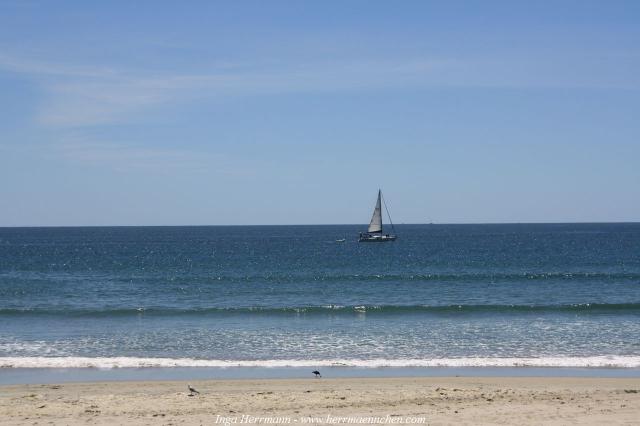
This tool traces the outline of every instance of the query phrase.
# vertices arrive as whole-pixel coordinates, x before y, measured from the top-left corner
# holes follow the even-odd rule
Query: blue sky
[[[384,189],[395,223],[639,221],[640,213],[640,2],[402,1],[79,2],[15,1],[0,2],[0,226],[43,225],[147,225],[368,223],[378,187]]]

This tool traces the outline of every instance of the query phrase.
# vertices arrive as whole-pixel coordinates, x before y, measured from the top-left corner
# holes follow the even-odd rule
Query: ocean
[[[357,234],[365,227],[353,225],[300,226],[0,228],[0,366],[5,371],[18,368],[145,367],[403,367],[535,367],[640,368],[640,224],[602,224],[397,225],[398,241],[383,243],[357,243]]]

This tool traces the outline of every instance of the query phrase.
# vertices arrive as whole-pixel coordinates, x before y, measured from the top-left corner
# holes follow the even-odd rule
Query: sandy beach
[[[250,380],[215,380],[190,382],[201,394],[189,396],[186,382],[176,381],[80,383],[53,385],[16,385],[0,387],[0,416],[3,425],[82,424],[163,424],[167,425],[188,424],[428,424],[637,424],[640,417],[640,379],[600,378],[466,378],[406,378]]]

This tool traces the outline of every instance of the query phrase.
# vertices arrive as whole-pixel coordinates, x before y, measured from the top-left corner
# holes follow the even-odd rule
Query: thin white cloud
[[[183,149],[140,146],[130,143],[126,144],[120,143],[98,142],[78,137],[79,138],[68,139],[53,146],[53,153],[63,159],[89,167],[108,167],[123,172],[142,170],[152,171],[156,173],[171,173],[177,170],[199,173],[208,169],[214,163],[220,161],[213,156]]]
[[[117,72],[111,68],[105,68],[78,66],[71,65],[14,56],[0,53],[0,68],[17,73],[31,74],[35,76],[49,76],[72,77],[106,78],[116,76]]]
[[[241,70],[227,64],[203,73],[182,74],[127,72],[112,69],[62,65],[40,61],[24,60],[2,55],[0,59],[0,68],[14,72],[26,74],[35,79],[45,92],[44,100],[40,106],[37,118],[38,123],[50,126],[73,127],[122,122],[135,119],[135,114],[154,106],[200,98],[240,95],[273,94],[307,91],[311,92],[355,89],[369,87],[397,86],[414,83],[430,70],[447,64],[443,61],[415,61],[403,63],[374,63],[354,62],[322,66],[308,65],[294,66],[287,69],[273,69],[260,72]]]
[[[516,53],[494,60],[468,57],[464,59],[416,58],[379,61],[371,60],[344,60],[321,64],[308,63],[266,66],[256,72],[257,67],[242,67],[237,64],[218,64],[198,73],[171,73],[155,71],[136,71],[53,63],[0,55],[0,69],[29,75],[43,88],[45,95],[37,113],[37,122],[48,126],[77,127],[135,121],[143,113],[154,107],[201,98],[289,93],[296,92],[327,92],[375,88],[432,87],[565,88],[572,87],[639,89],[640,82],[630,70],[638,66],[634,60],[624,71],[604,72],[614,65],[600,63],[593,58],[562,58],[555,61],[545,61]]]
[[[68,135],[47,148],[47,155],[53,155],[67,161],[89,167],[103,167],[126,173],[133,172],[151,172],[155,174],[166,174],[171,175],[175,172],[197,174],[218,175],[228,177],[244,177],[256,174],[253,165],[242,166],[243,162],[239,161],[233,161],[225,155],[187,148],[177,147],[159,147],[140,144],[134,141],[116,142],[93,139],[80,133],[72,136]]]
[[[65,142],[55,145],[54,150],[63,158],[89,166],[112,165],[117,165],[123,169],[148,169],[171,170],[186,168],[193,170],[207,166],[202,154],[176,149],[151,148],[127,145],[116,143],[95,142],[83,140]]]
[[[46,99],[40,107],[37,119],[42,124],[55,126],[72,127],[101,124],[105,124],[126,120],[128,116],[147,107],[159,104],[169,100],[169,95],[166,90],[149,88],[141,84],[123,79],[99,81],[87,81],[57,82],[47,85],[47,94]]]

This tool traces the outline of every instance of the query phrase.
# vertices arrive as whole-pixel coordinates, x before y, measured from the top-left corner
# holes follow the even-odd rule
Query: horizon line
[[[367,223],[334,223],[314,224],[308,223],[306,224],[191,224],[187,225],[183,224],[143,225],[18,225],[0,226],[0,229],[23,228],[104,228],[127,227],[131,228],[136,227],[235,227],[266,227],[289,226],[361,226],[366,227]],[[573,224],[577,225],[584,224],[640,224],[640,221],[579,221],[573,222],[561,221],[559,222],[440,222],[418,223],[398,223],[394,226],[404,226],[427,225],[425,226],[450,225],[569,225]]]

